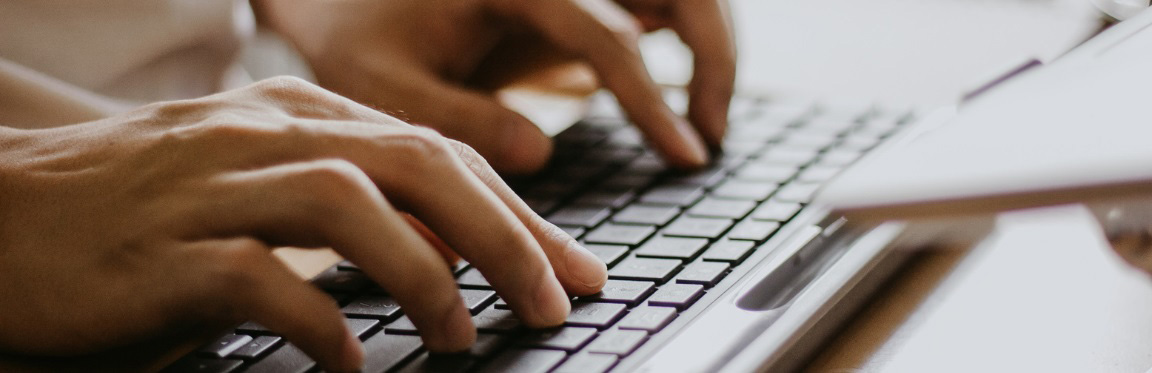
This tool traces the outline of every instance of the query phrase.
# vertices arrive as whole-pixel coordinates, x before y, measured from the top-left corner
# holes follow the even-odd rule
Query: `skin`
[[[505,64],[500,55],[511,51],[519,56],[530,50],[545,54],[554,51],[589,64],[605,87],[614,93],[629,116],[670,165],[690,169],[708,163],[708,147],[719,149],[726,129],[727,112],[734,85],[736,55],[726,0],[466,0],[262,0],[254,2],[260,19],[296,45],[310,63],[321,85],[372,107],[387,111],[471,145],[499,171],[514,173],[532,172],[544,166],[552,150],[551,140],[525,118],[500,105],[488,91],[477,88],[476,81],[484,79],[485,67]],[[694,52],[694,75],[689,85],[690,102],[687,120],[674,114],[662,100],[660,89],[652,80],[639,53],[638,38],[644,31],[671,27]]]
[[[604,264],[522,203],[479,155],[468,146],[398,120],[297,79],[279,78],[195,100],[156,103],[103,120],[52,129],[22,130],[0,127],[0,274],[0,351],[57,356],[99,352],[169,332],[233,324],[250,318],[287,337],[330,371],[351,371],[361,367],[364,355],[358,341],[345,327],[335,301],[298,278],[269,253],[276,246],[331,247],[356,264],[400,302],[431,351],[457,351],[469,347],[476,334],[439,247],[474,263],[528,326],[541,327],[560,325],[570,310],[568,294],[595,294],[607,279]]]

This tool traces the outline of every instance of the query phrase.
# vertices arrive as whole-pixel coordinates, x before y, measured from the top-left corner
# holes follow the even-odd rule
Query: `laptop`
[[[359,334],[367,350],[367,371],[438,372],[644,372],[793,371],[802,366],[912,253],[908,248],[934,244],[978,241],[990,230],[995,211],[1047,204],[1108,201],[1105,197],[1138,197],[1152,175],[1138,164],[1152,158],[1152,147],[1140,147],[1152,106],[1143,104],[1152,85],[1152,73],[1144,72],[1152,59],[1152,11],[1111,28],[1054,63],[1007,79],[958,110],[927,112],[882,107],[844,107],[752,97],[734,98],[727,149],[710,168],[689,174],[668,171],[606,97],[589,117],[556,136],[557,154],[551,167],[539,176],[508,181],[539,214],[568,231],[608,264],[610,280],[601,294],[573,299],[573,312],[563,327],[533,331],[522,327],[480,274],[463,262],[454,269],[462,295],[481,333],[471,352],[440,357],[428,354],[400,308],[351,263],[342,262],[312,280],[341,303],[350,329]],[[245,323],[166,368],[173,372],[307,372],[319,369],[301,351],[258,324]],[[670,101],[682,100],[682,92],[670,91]]]

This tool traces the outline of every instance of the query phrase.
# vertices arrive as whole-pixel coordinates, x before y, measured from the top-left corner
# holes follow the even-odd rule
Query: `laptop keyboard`
[[[723,282],[728,274],[744,265],[766,240],[799,213],[823,184],[910,120],[910,113],[777,103],[752,97],[734,98],[725,150],[708,169],[686,174],[668,170],[655,154],[645,148],[640,133],[612,110],[602,110],[556,136],[556,154],[547,171],[534,177],[508,181],[534,210],[572,235],[609,266],[609,280],[600,294],[574,298],[571,314],[561,328],[534,331],[523,327],[477,269],[461,262],[453,268],[464,301],[479,332],[477,342],[468,353],[435,357],[424,351],[416,330],[397,303],[350,262],[341,262],[312,281],[340,302],[349,329],[359,334],[366,350],[366,372],[400,371],[405,372],[607,372],[632,355],[647,342],[660,337],[681,314],[707,305],[700,300],[708,293],[723,291],[735,281]],[[319,369],[303,352],[260,325],[249,322],[166,368],[172,372],[307,372]],[[672,107],[683,96],[672,91]]]

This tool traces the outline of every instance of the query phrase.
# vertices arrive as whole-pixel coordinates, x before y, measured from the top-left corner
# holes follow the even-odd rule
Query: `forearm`
[[[46,128],[90,121],[102,118],[124,109],[117,104],[92,93],[70,85],[25,67],[0,58],[0,92],[5,92],[0,97],[0,126],[19,128]]]

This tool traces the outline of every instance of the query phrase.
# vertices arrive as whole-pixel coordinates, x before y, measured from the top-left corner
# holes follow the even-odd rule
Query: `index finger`
[[[727,120],[730,101],[733,94],[736,74],[736,50],[727,1],[721,0],[696,0],[690,1],[672,0],[673,12],[672,28],[676,31],[683,42],[692,50],[694,57],[693,76],[688,88],[690,97],[688,116],[691,122],[710,145],[721,146],[727,126]]]
[[[677,116],[664,102],[660,89],[651,78],[643,62],[638,45],[639,26],[634,18],[616,4],[606,0],[568,0],[564,1],[498,1],[498,10],[527,22],[545,36],[548,40],[588,61],[609,90],[615,94],[632,121],[641,129],[659,153],[673,166],[683,168],[700,167],[708,161],[708,153],[700,136],[684,119]]]

